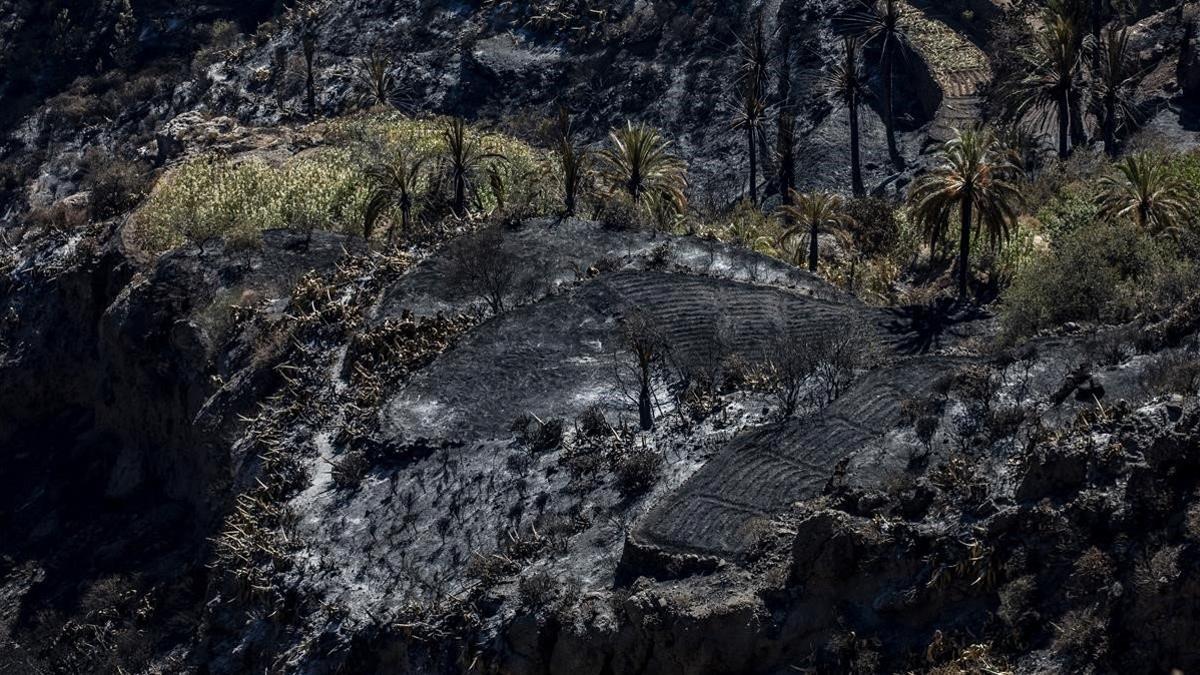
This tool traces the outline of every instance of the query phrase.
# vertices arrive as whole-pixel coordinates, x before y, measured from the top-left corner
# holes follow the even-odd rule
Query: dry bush
[[[370,469],[370,463],[366,453],[361,450],[356,449],[347,451],[332,464],[331,477],[336,487],[349,490],[357,488]]]
[[[521,259],[504,248],[504,230],[493,224],[475,235],[461,238],[450,245],[448,256],[450,261],[449,276],[451,281],[466,294],[483,301],[494,316],[501,314],[511,307],[514,301],[514,296],[526,298],[531,296],[540,283],[539,274],[541,270],[531,263]]]
[[[147,194],[148,184],[144,168],[137,163],[123,160],[110,154],[94,150],[87,152],[84,159],[87,174],[82,187],[90,191],[90,203],[93,217],[98,220],[105,220],[123,214],[137,205]]]
[[[840,330],[827,332],[806,341],[787,335],[780,335],[772,345],[768,368],[773,391],[785,416],[793,415],[803,400],[816,409],[823,408],[841,396],[851,384],[859,371],[869,365],[874,353],[874,344],[864,326],[850,325]]]
[[[45,207],[35,207],[30,210],[27,217],[29,223],[36,227],[41,227],[53,232],[61,233],[74,231],[86,226],[89,222],[87,208],[80,205],[59,202],[51,206]]]
[[[1143,386],[1154,395],[1180,394],[1186,396],[1196,396],[1200,389],[1200,354],[1187,349],[1183,349],[1160,353],[1146,367],[1142,377]]]
[[[560,418],[552,418],[544,421],[533,415],[523,414],[516,419],[511,428],[519,442],[528,448],[531,453],[539,453],[548,452],[562,446],[565,422]]]
[[[605,415],[604,408],[598,404],[594,404],[581,413],[576,422],[576,429],[581,436],[591,439],[603,438],[609,436],[613,430]]]

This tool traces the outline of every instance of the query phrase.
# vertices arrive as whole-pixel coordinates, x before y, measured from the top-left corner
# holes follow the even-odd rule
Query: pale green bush
[[[154,256],[185,244],[201,247],[219,238],[238,246],[254,246],[263,230],[287,227],[302,231],[323,230],[361,235],[370,185],[364,173],[373,154],[389,152],[402,144],[427,158],[425,174],[416,192],[425,197],[438,194],[443,182],[437,170],[445,147],[441,132],[447,120],[438,118],[411,118],[391,112],[354,116],[309,127],[324,145],[276,165],[260,159],[233,160],[212,155],[191,159],[165,174],[130,224],[141,250]],[[522,217],[552,212],[561,200],[549,155],[507,136],[480,133],[487,151],[504,157],[489,161],[486,173],[473,180],[472,208],[485,215],[497,209],[519,209]],[[427,204],[419,198],[413,208],[413,218],[419,218]],[[382,219],[399,218],[399,213],[385,213]]]

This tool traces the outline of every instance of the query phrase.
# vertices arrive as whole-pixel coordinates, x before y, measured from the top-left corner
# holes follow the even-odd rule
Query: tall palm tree
[[[768,106],[762,94],[753,80],[747,79],[742,82],[735,106],[731,128],[735,130],[742,130],[746,131],[749,162],[749,196],[752,204],[757,205],[758,201],[757,192],[758,177],[757,172],[757,142],[762,138],[768,115]]]
[[[643,123],[628,122],[624,127],[613,129],[610,133],[610,146],[599,154],[603,163],[602,175],[612,187],[627,193],[636,205],[647,193],[654,193],[668,197],[681,207],[686,202],[684,194],[686,187],[686,164],[670,153],[670,143],[654,128]]]
[[[769,50],[763,14],[758,11],[751,29],[738,39],[739,62],[738,67],[739,77],[734,86],[733,102],[731,106],[733,111],[731,129],[746,131],[749,163],[749,194],[751,203],[757,204],[758,142],[765,142],[764,128],[770,106],[768,100],[768,77],[773,59]]]
[[[795,191],[796,178],[795,167],[795,116],[789,111],[785,110],[779,114],[778,126],[777,149],[779,160],[779,185],[785,205],[791,203],[792,195]],[[785,215],[785,219],[789,217]]]
[[[909,38],[901,21],[901,6],[899,0],[864,0],[863,11],[849,19],[850,26],[859,33],[866,45],[877,42],[880,50],[880,62],[883,90],[883,107],[889,156],[894,166],[901,169],[905,163],[899,152],[895,136],[895,127],[893,81],[895,62],[909,46]]]
[[[287,22],[294,27],[299,39],[301,50],[305,64],[305,92],[306,106],[309,116],[316,114],[315,70],[317,51],[321,28],[321,6],[314,0],[306,0],[290,8],[287,18]]]
[[[841,60],[833,65],[822,79],[828,93],[847,108],[849,115],[852,187],[855,196],[862,196],[865,192],[861,169],[859,121],[859,107],[864,98],[869,94],[866,75],[861,63],[861,42],[857,36],[848,36],[843,39],[843,55]]]
[[[787,242],[806,236],[808,247],[808,270],[816,273],[818,266],[818,238],[823,231],[844,234],[844,229],[854,221],[843,211],[845,203],[841,195],[825,192],[801,193],[794,191],[790,200],[791,204],[783,206],[781,210],[793,224],[785,230],[779,239],[780,246],[786,248]]]
[[[1196,196],[1187,183],[1175,174],[1164,159],[1144,153],[1129,156],[1114,165],[1115,172],[1101,178],[1101,213],[1107,216],[1120,218],[1131,217],[1138,226],[1155,235],[1176,232],[1198,205]]]
[[[590,158],[586,150],[576,144],[570,116],[565,108],[560,107],[554,138],[554,149],[559,161],[562,173],[565,215],[569,217],[574,216],[576,212],[578,195],[590,162]]]
[[[377,222],[393,206],[399,209],[401,216],[401,230],[407,233],[410,228],[414,199],[424,174],[422,170],[426,159],[413,150],[411,144],[399,147],[390,154],[368,167],[365,173],[370,185],[364,216],[364,238],[369,240]],[[395,224],[393,220],[388,231],[388,244],[394,242]]]
[[[1137,110],[1133,95],[1140,76],[1135,73],[1132,62],[1127,29],[1123,28],[1114,32],[1111,28],[1106,32],[1100,43],[1099,60],[1095,84],[1105,152],[1114,157],[1117,150],[1116,135],[1122,127],[1136,120]]]
[[[465,121],[460,118],[452,118],[442,132],[443,140],[446,146],[446,157],[454,190],[452,206],[454,214],[461,218],[466,214],[466,194],[470,176],[486,161],[492,159],[504,159],[503,155],[487,151],[483,144],[483,137],[468,132]]]
[[[760,96],[765,97],[769,85],[768,80],[771,65],[774,60],[770,54],[763,15],[761,11],[756,14],[753,26],[745,35],[738,37],[739,65],[739,82],[749,82]]]
[[[1035,36],[1031,48],[1022,54],[1027,73],[1011,85],[1008,95],[1012,113],[1019,120],[1036,113],[1044,117],[1053,112],[1057,115],[1058,133],[1058,151],[1061,159],[1070,156],[1072,119],[1082,117],[1077,114],[1081,91],[1081,81],[1085,58],[1091,47],[1090,37],[1084,38],[1078,21],[1072,14],[1063,12],[1048,12],[1044,25]]]
[[[941,151],[942,159],[938,167],[918,180],[910,195],[912,213],[916,223],[924,228],[931,241],[936,241],[944,235],[955,209],[959,210],[961,227],[960,233],[958,293],[961,300],[966,301],[972,226],[978,224],[993,246],[1008,238],[1016,225],[1016,207],[1020,199],[1018,188],[1010,180],[1021,173],[1012,163],[1008,152],[998,144],[990,131],[977,128],[958,132],[954,138],[946,142]]]

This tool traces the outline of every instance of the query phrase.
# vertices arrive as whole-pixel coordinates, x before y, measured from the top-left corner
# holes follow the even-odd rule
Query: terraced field
[[[913,47],[922,59],[927,63],[935,82],[942,91],[942,102],[929,129],[930,141],[943,142],[952,137],[955,129],[961,129],[979,121],[982,103],[981,90],[993,78],[988,56],[966,37],[930,10],[902,2],[902,20]]]
[[[922,357],[870,373],[816,418],[791,420],[735,439],[676,492],[664,500],[642,520],[627,546],[737,559],[755,542],[757,523],[782,513],[791,503],[818,495],[841,462],[849,463],[857,453],[899,425],[902,401],[924,391],[941,375],[953,370],[962,360],[944,357]],[[903,470],[906,459],[893,452],[882,459],[898,472]]]
[[[621,405],[613,372],[615,363],[628,358],[621,350],[618,319],[637,308],[656,320],[673,354],[686,358],[707,356],[720,324],[726,324],[735,350],[751,361],[762,360],[772,341],[785,332],[807,339],[862,321],[885,341],[897,339],[886,329],[892,315],[852,301],[837,303],[775,288],[704,276],[660,272],[622,271],[603,276],[569,292],[503,316],[480,328],[460,347],[427,370],[392,401],[386,414],[387,423],[398,435],[403,429],[447,427],[492,436],[504,434],[517,414],[532,412],[540,416],[572,417],[593,403]]]

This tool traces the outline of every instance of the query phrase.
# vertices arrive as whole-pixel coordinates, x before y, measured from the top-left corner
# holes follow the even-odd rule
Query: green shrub
[[[1098,201],[1098,192],[1092,183],[1074,183],[1066,186],[1037,212],[1037,217],[1052,240],[1056,240],[1066,236],[1099,220],[1100,208]]]
[[[1002,317],[1006,338],[1019,338],[1072,321],[1117,323],[1181,302],[1200,279],[1200,271],[1193,259],[1181,254],[1177,243],[1164,238],[1151,238],[1130,222],[1110,223],[1101,221],[1089,227],[1077,228],[1020,267],[1003,298]]]
[[[261,160],[230,162],[214,156],[205,156],[186,162],[161,180],[142,209],[136,214],[133,225],[136,238],[145,253],[158,254],[187,243],[202,247],[213,240],[223,238],[236,245],[255,245],[262,230],[286,227],[307,230],[355,231],[361,227],[366,190],[359,170],[347,150],[323,150],[293,160],[281,166],[273,166]]]

